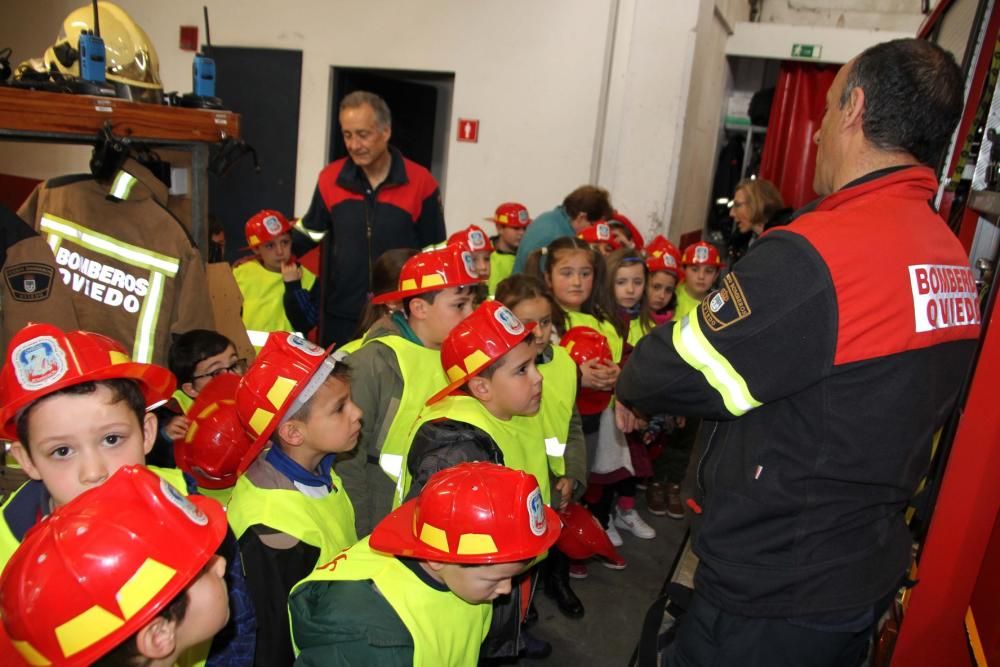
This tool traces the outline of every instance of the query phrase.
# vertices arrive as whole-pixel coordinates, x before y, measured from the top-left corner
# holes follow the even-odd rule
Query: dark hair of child
[[[152,661],[143,657],[139,651],[137,644],[137,632],[108,653],[95,661],[92,667],[140,667],[150,664]],[[188,591],[185,589],[176,596],[170,603],[159,612],[155,618],[162,618],[179,625],[185,618],[189,603]]]
[[[373,264],[371,282],[373,295],[379,295],[394,291],[398,288],[399,275],[402,267],[408,259],[420,252],[410,248],[398,248],[386,251],[377,258]],[[358,326],[353,338],[359,338],[365,335],[374,323],[390,311],[385,304],[375,304],[370,301],[365,306],[360,317]]]
[[[99,385],[106,387],[111,391],[112,397],[111,403],[116,404],[124,400],[129,408],[136,417],[140,427],[143,423],[146,412],[146,402],[137,382],[129,379],[118,378],[79,383],[56,391],[30,404],[17,415],[15,424],[18,440],[25,448],[30,458],[30,435],[28,425],[29,416],[33,409],[41,403],[56,396],[63,395],[79,396],[95,393]]]
[[[512,310],[519,304],[524,301],[536,298],[544,298],[549,302],[552,313],[552,324],[560,331],[565,329],[565,315],[542,280],[534,276],[526,274],[513,274],[499,283],[496,289],[495,300]]]
[[[408,316],[411,314],[410,304],[416,299],[420,299],[430,304],[434,304],[436,297],[444,290],[434,290],[436,291],[427,292],[402,299],[404,314]],[[475,296],[478,285],[465,285],[457,288],[459,294],[471,294]]]
[[[215,331],[200,329],[195,329],[174,337],[168,353],[168,368],[176,377],[178,386],[192,382],[197,364],[212,356],[222,353],[230,346],[235,346],[227,337]]]
[[[633,235],[630,229],[626,225],[621,222],[617,220],[612,219],[607,222],[609,228],[621,231],[626,237],[630,241],[634,241]]]
[[[647,296],[645,284],[649,279],[649,274],[644,260],[640,254],[633,249],[625,248],[619,248],[606,257],[608,289],[613,296],[617,271],[623,267],[637,265],[641,266],[644,278],[644,284],[640,299],[638,312],[633,318],[638,318],[643,329],[648,330],[652,329],[656,324],[652,317],[652,313]],[[628,338],[628,324],[623,316],[615,324],[623,338]]]
[[[592,249],[588,243],[574,236],[566,236],[555,239],[546,247],[532,251],[527,259],[525,273],[541,278],[548,278],[547,284],[551,284],[553,270],[563,254],[580,251],[586,252],[594,273],[591,293],[579,308],[580,312],[591,315],[601,321],[610,321],[617,329],[621,329],[620,319],[617,313],[617,308],[607,288],[607,282],[605,277],[606,267],[604,260],[596,250]],[[556,331],[561,335],[565,333],[565,319],[562,327],[556,325]],[[561,305],[557,310],[562,310]]]

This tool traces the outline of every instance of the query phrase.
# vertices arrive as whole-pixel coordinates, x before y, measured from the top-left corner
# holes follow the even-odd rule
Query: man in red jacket
[[[841,68],[826,96],[827,110],[815,139],[819,146],[814,188],[825,197],[800,210],[790,226],[767,231],[713,292],[683,320],[656,329],[638,344],[618,380],[616,395],[621,403],[646,414],[682,414],[705,419],[704,455],[698,467],[696,494],[703,510],[693,545],[699,558],[693,601],[666,653],[666,665],[860,665],[875,625],[908,570],[912,540],[903,513],[929,463],[932,440],[952,409],[975,350],[980,318],[973,278],[964,249],[932,207],[937,185],[934,171],[961,112],[963,85],[953,57],[929,42],[907,39],[875,45]]]
[[[329,164],[321,171],[309,210],[295,226],[294,249],[299,256],[319,243],[324,242],[323,263],[317,287],[321,293],[320,338],[323,345],[335,343],[339,346],[361,335],[355,331],[362,308],[370,297],[372,264],[385,251],[396,248],[419,249],[445,240],[445,226],[437,182],[427,169],[407,159],[388,143],[391,136],[391,112],[382,97],[366,91],[356,91],[345,96],[340,105],[339,121],[348,156]]]

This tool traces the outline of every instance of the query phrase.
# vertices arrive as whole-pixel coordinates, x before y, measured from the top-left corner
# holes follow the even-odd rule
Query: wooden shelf
[[[192,109],[140,103],[111,98],[0,87],[0,135],[6,138],[91,143],[108,120],[112,121],[114,133],[158,145],[185,144],[210,144],[227,137],[239,138],[240,134],[240,115],[229,111]]]

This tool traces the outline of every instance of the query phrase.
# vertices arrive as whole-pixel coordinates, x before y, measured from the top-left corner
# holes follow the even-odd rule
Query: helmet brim
[[[372,303],[379,305],[432,292],[440,291],[445,289],[472,286],[479,284],[479,279],[470,277],[469,281],[458,284],[447,284],[409,290],[398,290],[373,296]]]

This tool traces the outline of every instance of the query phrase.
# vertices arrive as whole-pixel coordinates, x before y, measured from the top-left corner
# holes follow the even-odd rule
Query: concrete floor
[[[689,521],[654,516],[645,509],[644,492],[637,493],[637,507],[645,520],[657,530],[657,536],[651,540],[642,540],[625,531],[620,531],[625,544],[618,550],[628,563],[622,571],[609,570],[596,560],[589,561],[589,577],[583,580],[571,579],[571,585],[585,606],[585,615],[579,619],[570,619],[561,614],[553,601],[539,591],[535,598],[540,620],[531,629],[532,634],[553,644],[553,654],[544,661],[520,660],[519,665],[545,664],[578,667],[597,666],[625,666],[634,650],[648,606],[655,600],[680,547]]]

